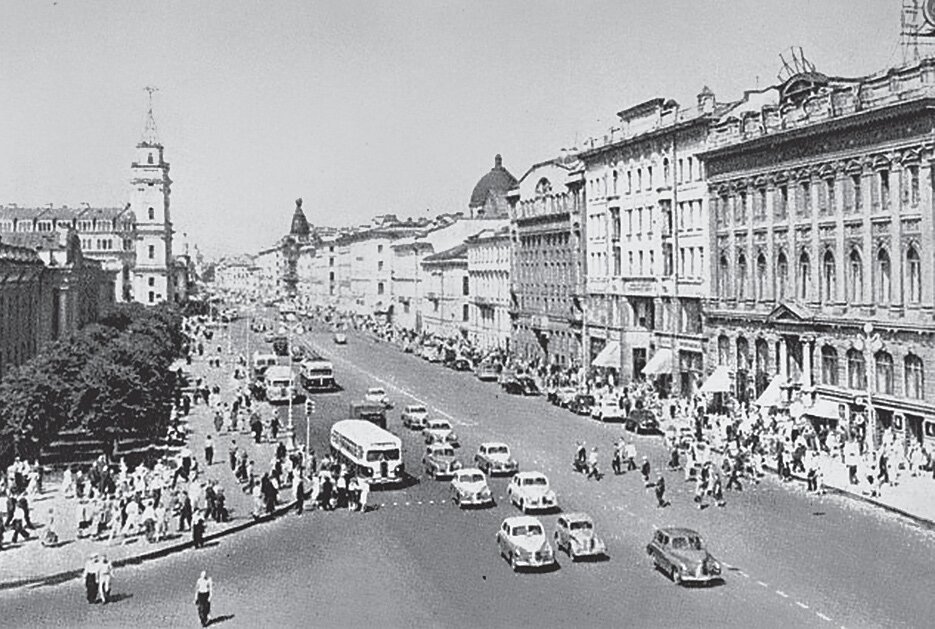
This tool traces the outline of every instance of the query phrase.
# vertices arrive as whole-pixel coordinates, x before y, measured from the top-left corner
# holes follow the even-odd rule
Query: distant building
[[[470,283],[468,272],[467,244],[462,243],[452,248],[426,257],[421,264],[427,279],[424,295],[429,304],[422,316],[425,331],[444,337],[459,337],[467,340],[471,326],[470,319]]]
[[[510,277],[512,262],[512,246],[509,226],[505,225],[497,229],[487,229],[467,239],[467,265],[470,293],[470,337],[475,346],[485,350],[510,348],[511,325],[510,310]]]
[[[7,244],[0,237],[0,379],[12,368],[22,364],[34,356],[38,351],[44,319],[51,315],[51,303],[45,303],[42,287],[42,277],[45,266],[34,250]]]
[[[494,163],[494,167],[480,179],[473,189],[469,203],[469,218],[509,218],[509,205],[507,199],[507,193],[516,183],[515,177],[503,167],[501,155],[497,154]]]

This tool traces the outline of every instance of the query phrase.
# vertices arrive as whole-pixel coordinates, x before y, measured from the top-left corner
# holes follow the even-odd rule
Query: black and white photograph
[[[935,0],[710,1],[559,0],[0,0],[0,626],[18,628],[610,629],[922,629],[935,623]]]

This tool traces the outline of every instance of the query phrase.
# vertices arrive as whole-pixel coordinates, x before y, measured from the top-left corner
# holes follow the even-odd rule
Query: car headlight
[[[491,492],[489,488],[485,487],[479,492],[480,497],[488,498],[491,496]]]
[[[451,469],[454,470],[460,469],[462,466],[460,462],[456,461],[454,461],[451,465]]]

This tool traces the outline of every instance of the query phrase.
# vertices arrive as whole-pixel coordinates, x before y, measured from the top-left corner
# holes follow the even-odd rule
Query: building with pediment
[[[889,427],[906,440],[935,442],[935,237],[932,160],[935,154],[935,59],[855,79],[826,76],[805,63],[778,85],[749,92],[711,127],[705,159],[711,214],[711,297],[706,307],[707,372],[718,366],[730,373],[738,398],[751,401],[768,391],[787,400],[801,397],[809,415],[820,422],[865,427],[874,435]]]

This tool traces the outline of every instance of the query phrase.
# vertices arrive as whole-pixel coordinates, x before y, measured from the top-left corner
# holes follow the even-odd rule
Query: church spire
[[[161,146],[158,139],[157,129],[153,112],[153,93],[159,90],[157,88],[148,86],[143,89],[148,93],[148,109],[143,134],[141,140],[141,144],[149,146]]]

